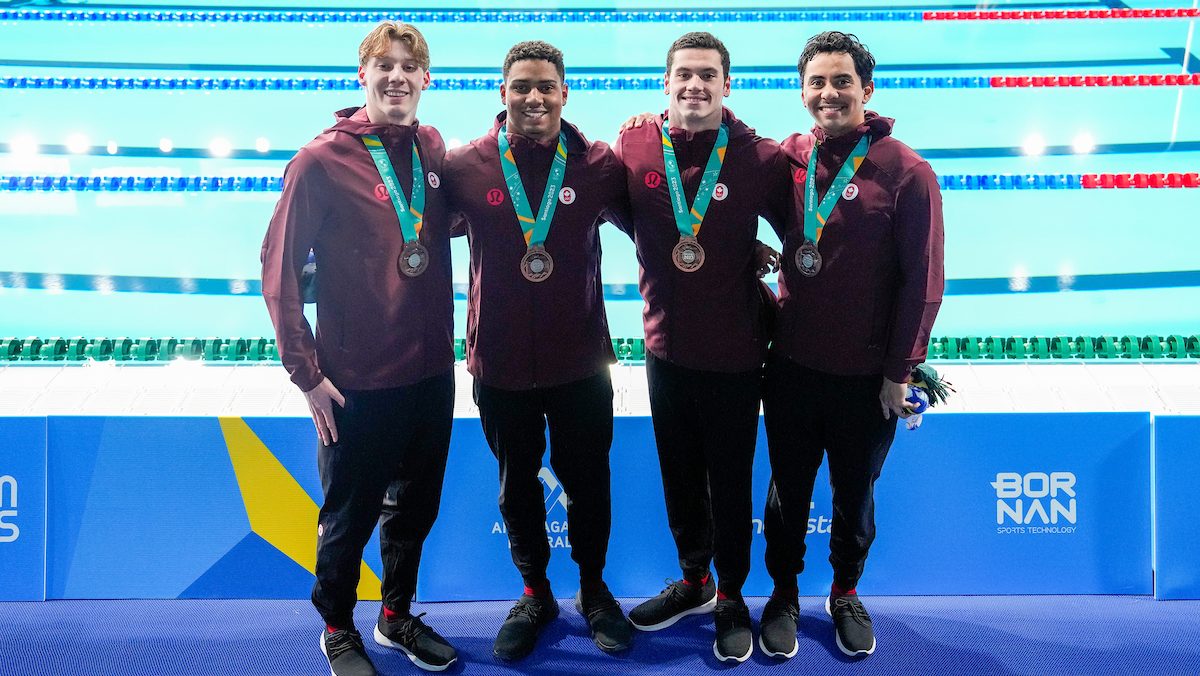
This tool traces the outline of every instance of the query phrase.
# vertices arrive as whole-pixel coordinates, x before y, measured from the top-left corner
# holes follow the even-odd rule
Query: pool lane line
[[[107,295],[118,293],[137,293],[214,296],[261,296],[261,281],[255,279],[192,278],[0,271],[0,300],[10,291],[89,292]],[[1077,275],[1023,276],[987,278],[946,279],[945,296],[1005,295],[1009,294],[1128,290],[1200,287],[1200,270],[1170,271]],[[637,284],[607,284],[602,286],[605,301],[641,300]],[[467,301],[467,284],[454,283],[454,300]]]
[[[136,176],[0,175],[0,192],[135,192],[158,193],[253,192],[280,192],[283,186],[283,178],[278,176]],[[942,190],[1069,190],[1092,189],[1159,189],[1200,188],[1200,173],[1163,172],[1157,173],[1025,174],[948,174],[937,176]]]
[[[61,144],[46,144],[37,146],[36,154],[56,156],[64,155],[97,156],[120,158],[189,159],[211,159],[215,156],[208,148],[190,148],[178,147],[166,152],[157,147],[118,147],[115,153],[109,153],[105,146],[91,146],[78,153]],[[1200,140],[1195,141],[1119,143],[1098,144],[1086,155],[1154,154],[1178,152],[1200,152]],[[1027,156],[1028,152],[1020,146],[938,148],[916,149],[924,159],[982,159]],[[288,161],[297,153],[296,149],[278,149],[263,152],[251,149],[233,149],[221,158],[231,160],[251,160]],[[1083,154],[1070,145],[1049,145],[1040,154],[1044,156],[1067,156]],[[0,145],[7,153],[12,153],[12,145]]]

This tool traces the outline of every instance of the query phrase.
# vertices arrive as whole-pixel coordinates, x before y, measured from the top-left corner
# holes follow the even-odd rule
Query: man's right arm
[[[293,381],[305,394],[319,434],[326,445],[338,439],[329,401],[344,403],[344,398],[320,370],[317,360],[315,338],[305,315],[300,280],[301,272],[326,215],[324,196],[328,194],[329,182],[323,168],[311,155],[302,151],[289,164],[285,171],[283,191],[270,222],[261,251],[263,295],[276,333],[276,343],[281,362]]]

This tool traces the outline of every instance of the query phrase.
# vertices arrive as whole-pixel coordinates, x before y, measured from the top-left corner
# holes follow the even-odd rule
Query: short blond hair
[[[392,21],[383,21],[364,38],[359,48],[360,66],[365,66],[370,58],[384,56],[391,50],[393,41],[399,41],[406,46],[422,69],[428,70],[430,66],[430,60],[428,44],[420,31],[414,26],[410,24]]]

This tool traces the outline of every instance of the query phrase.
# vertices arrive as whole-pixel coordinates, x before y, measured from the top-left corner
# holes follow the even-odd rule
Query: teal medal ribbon
[[[720,125],[716,141],[707,162],[692,207],[688,207],[669,129],[669,121],[664,118],[661,129],[664,164],[673,213],[681,238],[672,251],[672,259],[676,267],[683,272],[695,272],[704,264],[704,251],[696,239],[710,203],[725,157],[728,144],[728,130],[725,124]]]
[[[805,187],[804,240],[795,257],[797,267],[803,276],[812,277],[819,273],[822,265],[822,259],[817,246],[827,220],[867,155],[870,145],[870,136],[864,134],[838,172],[823,199],[818,204],[816,182],[819,143],[815,143],[810,156]]]
[[[507,135],[507,125],[503,125],[498,134],[499,155],[506,185],[527,245],[527,250],[521,261],[520,267],[523,277],[532,282],[542,282],[553,273],[553,260],[544,246],[556,208],[565,176],[567,157],[565,133],[560,131],[556,151],[536,218],[531,210]]]
[[[412,147],[412,169],[413,175],[411,204],[406,201],[393,167],[380,138],[374,135],[365,135],[360,138],[371,155],[398,217],[404,244],[397,263],[399,271],[405,276],[417,277],[427,269],[429,262],[429,251],[418,241],[423,225],[423,213],[425,206],[425,178],[415,138]]]

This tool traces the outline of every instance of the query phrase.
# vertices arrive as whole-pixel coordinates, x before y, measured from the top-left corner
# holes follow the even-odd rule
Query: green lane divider
[[[279,360],[274,339],[262,337],[232,338],[165,337],[161,338],[6,337],[0,339],[0,362],[81,362],[85,361],[148,362],[165,362],[179,359],[214,362],[262,362]],[[1036,361],[1078,359],[1127,360],[1200,359],[1200,335],[1174,335],[1164,336],[996,336],[934,337],[929,344],[929,361],[976,360],[1017,360]],[[617,338],[612,340],[614,352],[621,363],[640,363],[646,359],[645,340],[640,338]],[[465,340],[457,338],[454,342],[455,359],[461,361],[466,358]]]

